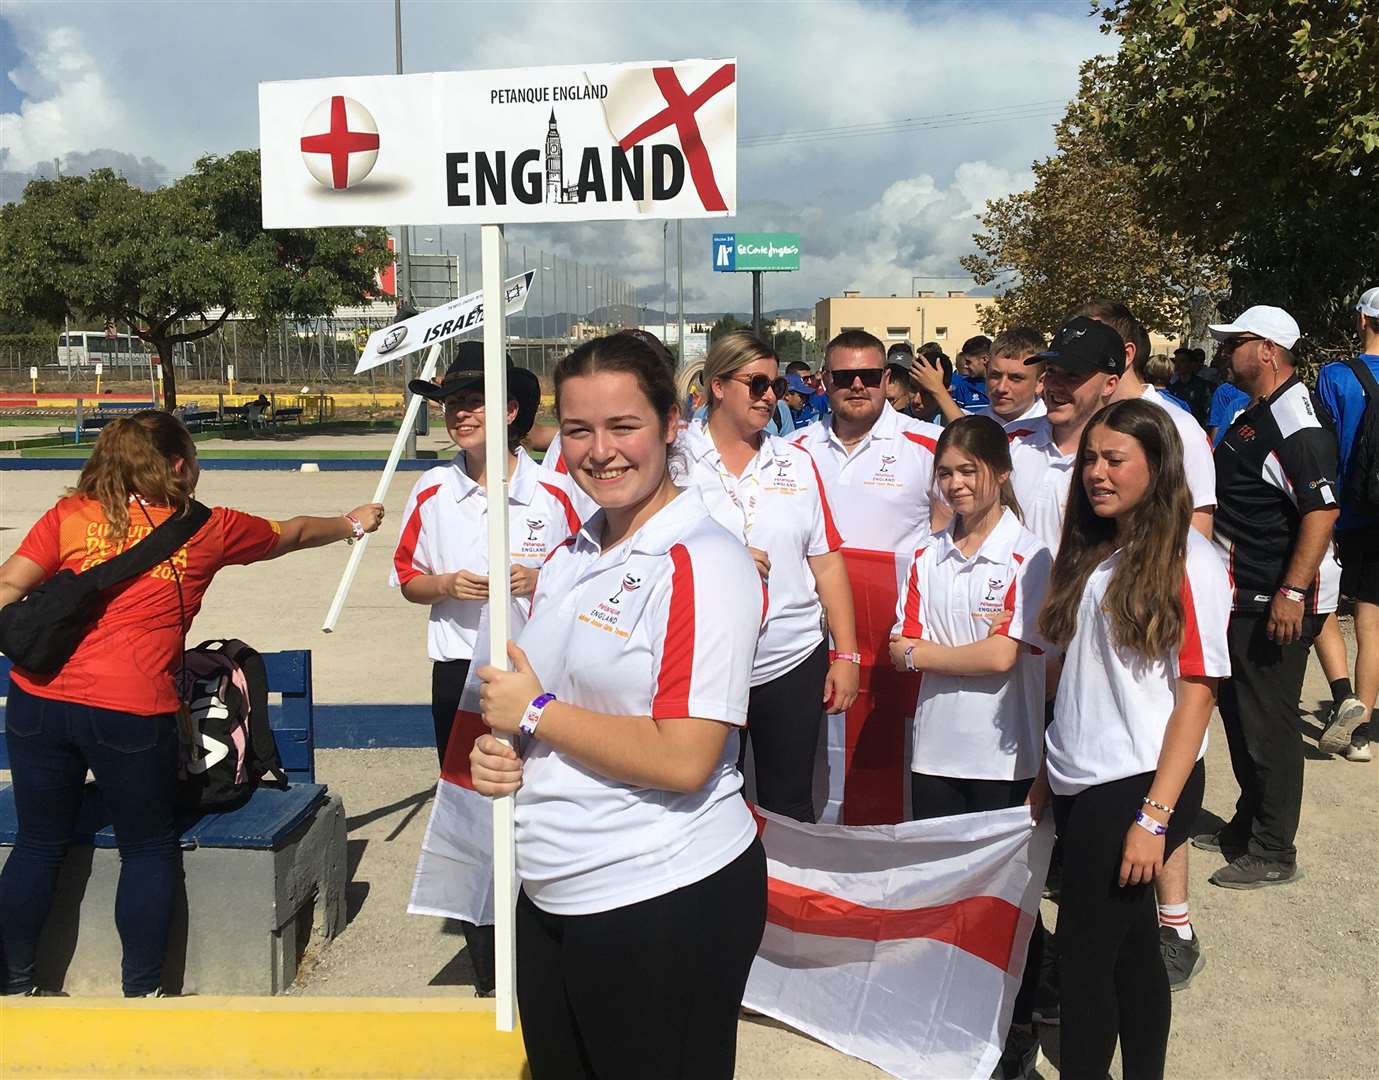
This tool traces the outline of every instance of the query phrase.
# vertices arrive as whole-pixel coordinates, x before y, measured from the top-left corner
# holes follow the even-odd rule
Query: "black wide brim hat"
[[[459,343],[456,358],[447,369],[439,383],[414,378],[408,385],[408,389],[413,393],[439,403],[454,394],[471,389],[482,389],[484,385],[483,346],[477,340]],[[518,408],[516,417],[508,428],[510,437],[519,438],[527,434],[533,426],[540,403],[541,391],[539,380],[534,373],[514,365],[509,355],[507,373],[509,400],[516,401]]]

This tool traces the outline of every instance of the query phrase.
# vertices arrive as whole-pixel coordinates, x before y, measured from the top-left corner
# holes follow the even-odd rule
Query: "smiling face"
[[[1143,500],[1153,481],[1153,472],[1142,445],[1135,437],[1114,430],[1104,424],[1099,424],[1087,433],[1081,468],[1082,483],[1094,513],[1103,518],[1119,518],[1129,513]]]
[[[993,356],[988,363],[986,371],[986,389],[993,412],[1004,420],[1013,420],[1024,414],[1032,405],[1045,386],[1041,365],[1026,366],[1025,362],[1026,356]]]
[[[994,474],[991,469],[961,450],[951,446],[946,448],[935,466],[935,481],[941,495],[956,514],[968,519],[979,517],[988,511],[999,500],[1001,484],[1007,479],[1009,474]]]
[[[763,430],[770,421],[776,410],[777,400],[774,390],[769,388],[759,397],[753,397],[749,383],[754,376],[763,376],[768,380],[775,380],[779,372],[779,364],[774,358],[763,357],[744,365],[725,377],[713,379],[710,389],[715,402],[714,413],[720,413],[736,428],[744,433],[753,435]]]
[[[619,371],[600,371],[565,379],[560,386],[561,450],[567,468],[582,490],[607,511],[633,511],[658,493],[666,475],[666,453],[676,434],[678,414],[674,412],[664,426],[633,374]]]
[[[1045,371],[1043,395],[1048,411],[1049,422],[1057,428],[1078,427],[1085,423],[1103,406],[1109,402],[1120,377],[1100,372],[1085,374],[1072,372],[1050,363]]]
[[[485,402],[483,389],[479,387],[467,389],[448,396],[443,403],[445,427],[456,447],[467,452],[481,451],[485,443]],[[518,410],[516,401],[509,401],[506,421],[509,425],[515,421]]]
[[[838,347],[829,351],[826,360],[825,374],[830,406],[837,417],[854,426],[869,428],[881,414],[889,381],[884,375],[885,357],[879,349]],[[864,379],[874,385],[866,385]]]

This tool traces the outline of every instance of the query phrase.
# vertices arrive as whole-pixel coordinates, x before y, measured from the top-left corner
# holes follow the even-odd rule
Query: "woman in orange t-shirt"
[[[159,566],[106,591],[107,603],[69,660],[55,673],[41,675],[13,668],[4,722],[19,827],[16,844],[0,875],[0,953],[5,994],[36,993],[33,976],[37,946],[79,810],[86,771],[93,772],[109,811],[122,859],[115,914],[123,949],[122,982],[126,997],[160,995],[162,967],[180,867],[175,811],[178,753],[176,676],[185,634],[214,575],[226,565],[251,563],[375,531],[383,518],[383,506],[369,503],[341,517],[295,517],[280,523],[219,507],[187,544]],[[199,474],[195,445],[184,426],[169,413],[151,410],[115,420],[102,431],[73,491],[40,518],[12,556],[0,566],[0,607],[17,600],[64,567],[78,573],[108,560],[190,505]]]

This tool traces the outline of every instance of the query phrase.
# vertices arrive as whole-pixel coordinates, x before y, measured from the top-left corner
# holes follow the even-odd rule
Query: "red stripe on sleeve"
[[[903,433],[906,438],[915,443],[925,447],[932,453],[936,453],[937,445],[937,440],[927,436],[914,432],[907,431]]]
[[[577,533],[581,526],[581,522],[568,493],[557,486],[540,481],[539,485],[555,498],[561,505],[565,514],[567,525],[571,533]]]
[[[394,567],[400,583],[404,584],[424,573],[413,565],[413,558],[422,527],[421,511],[423,507],[437,492],[441,488],[438,484],[419,493],[414,509],[403,530],[394,554]]]
[[[827,543],[830,552],[839,550],[843,545],[843,539],[837,530],[832,516],[819,470],[811,455],[806,450],[816,482],[819,497],[822,508]]]
[[[996,632],[996,636],[1010,636],[1010,628],[1016,604],[1018,583],[1019,579],[1018,568],[1024,561],[1024,556],[1018,553],[1012,553],[1017,569],[1012,578],[1003,602],[1003,608],[1009,617],[1006,621]]]
[[[918,549],[915,553],[909,576],[901,637],[918,639],[922,636],[923,628],[920,620],[921,600],[918,584],[918,561],[926,549]]]
[[[660,668],[651,713],[653,719],[689,716],[695,642],[695,619],[693,567],[686,547],[678,543],[670,549],[673,568],[670,603]]]
[[[1204,652],[1190,580],[1185,572],[1183,580],[1182,595],[1184,626],[1183,642],[1179,652],[1179,660],[1178,667],[1180,676],[1206,676]]]
[[[1027,437],[1033,434],[1032,429],[1023,428],[1019,428],[1011,431],[1007,432],[1007,437],[1008,443],[1012,443],[1017,439],[1023,437]]]

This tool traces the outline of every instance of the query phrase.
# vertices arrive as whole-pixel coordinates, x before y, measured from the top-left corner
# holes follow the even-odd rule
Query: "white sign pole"
[[[408,435],[413,429],[418,411],[427,400],[419,395],[412,394],[403,419],[373,497],[373,503],[383,501],[406,444]],[[371,534],[366,534],[353,545],[348,562],[322,627],[324,633],[333,632],[369,541]],[[419,377],[428,381],[434,374],[441,352],[441,343],[431,345]]]
[[[484,374],[488,540],[490,663],[502,670],[508,670],[507,643],[509,638],[510,586],[508,521],[507,436],[506,414],[508,402],[505,318],[495,317],[484,320]],[[495,1018],[498,1031],[513,1032],[516,1023],[514,797],[506,796],[493,801],[493,836],[495,909]],[[504,310],[504,238],[502,225],[482,225],[481,230],[481,268],[484,309],[495,314]]]

